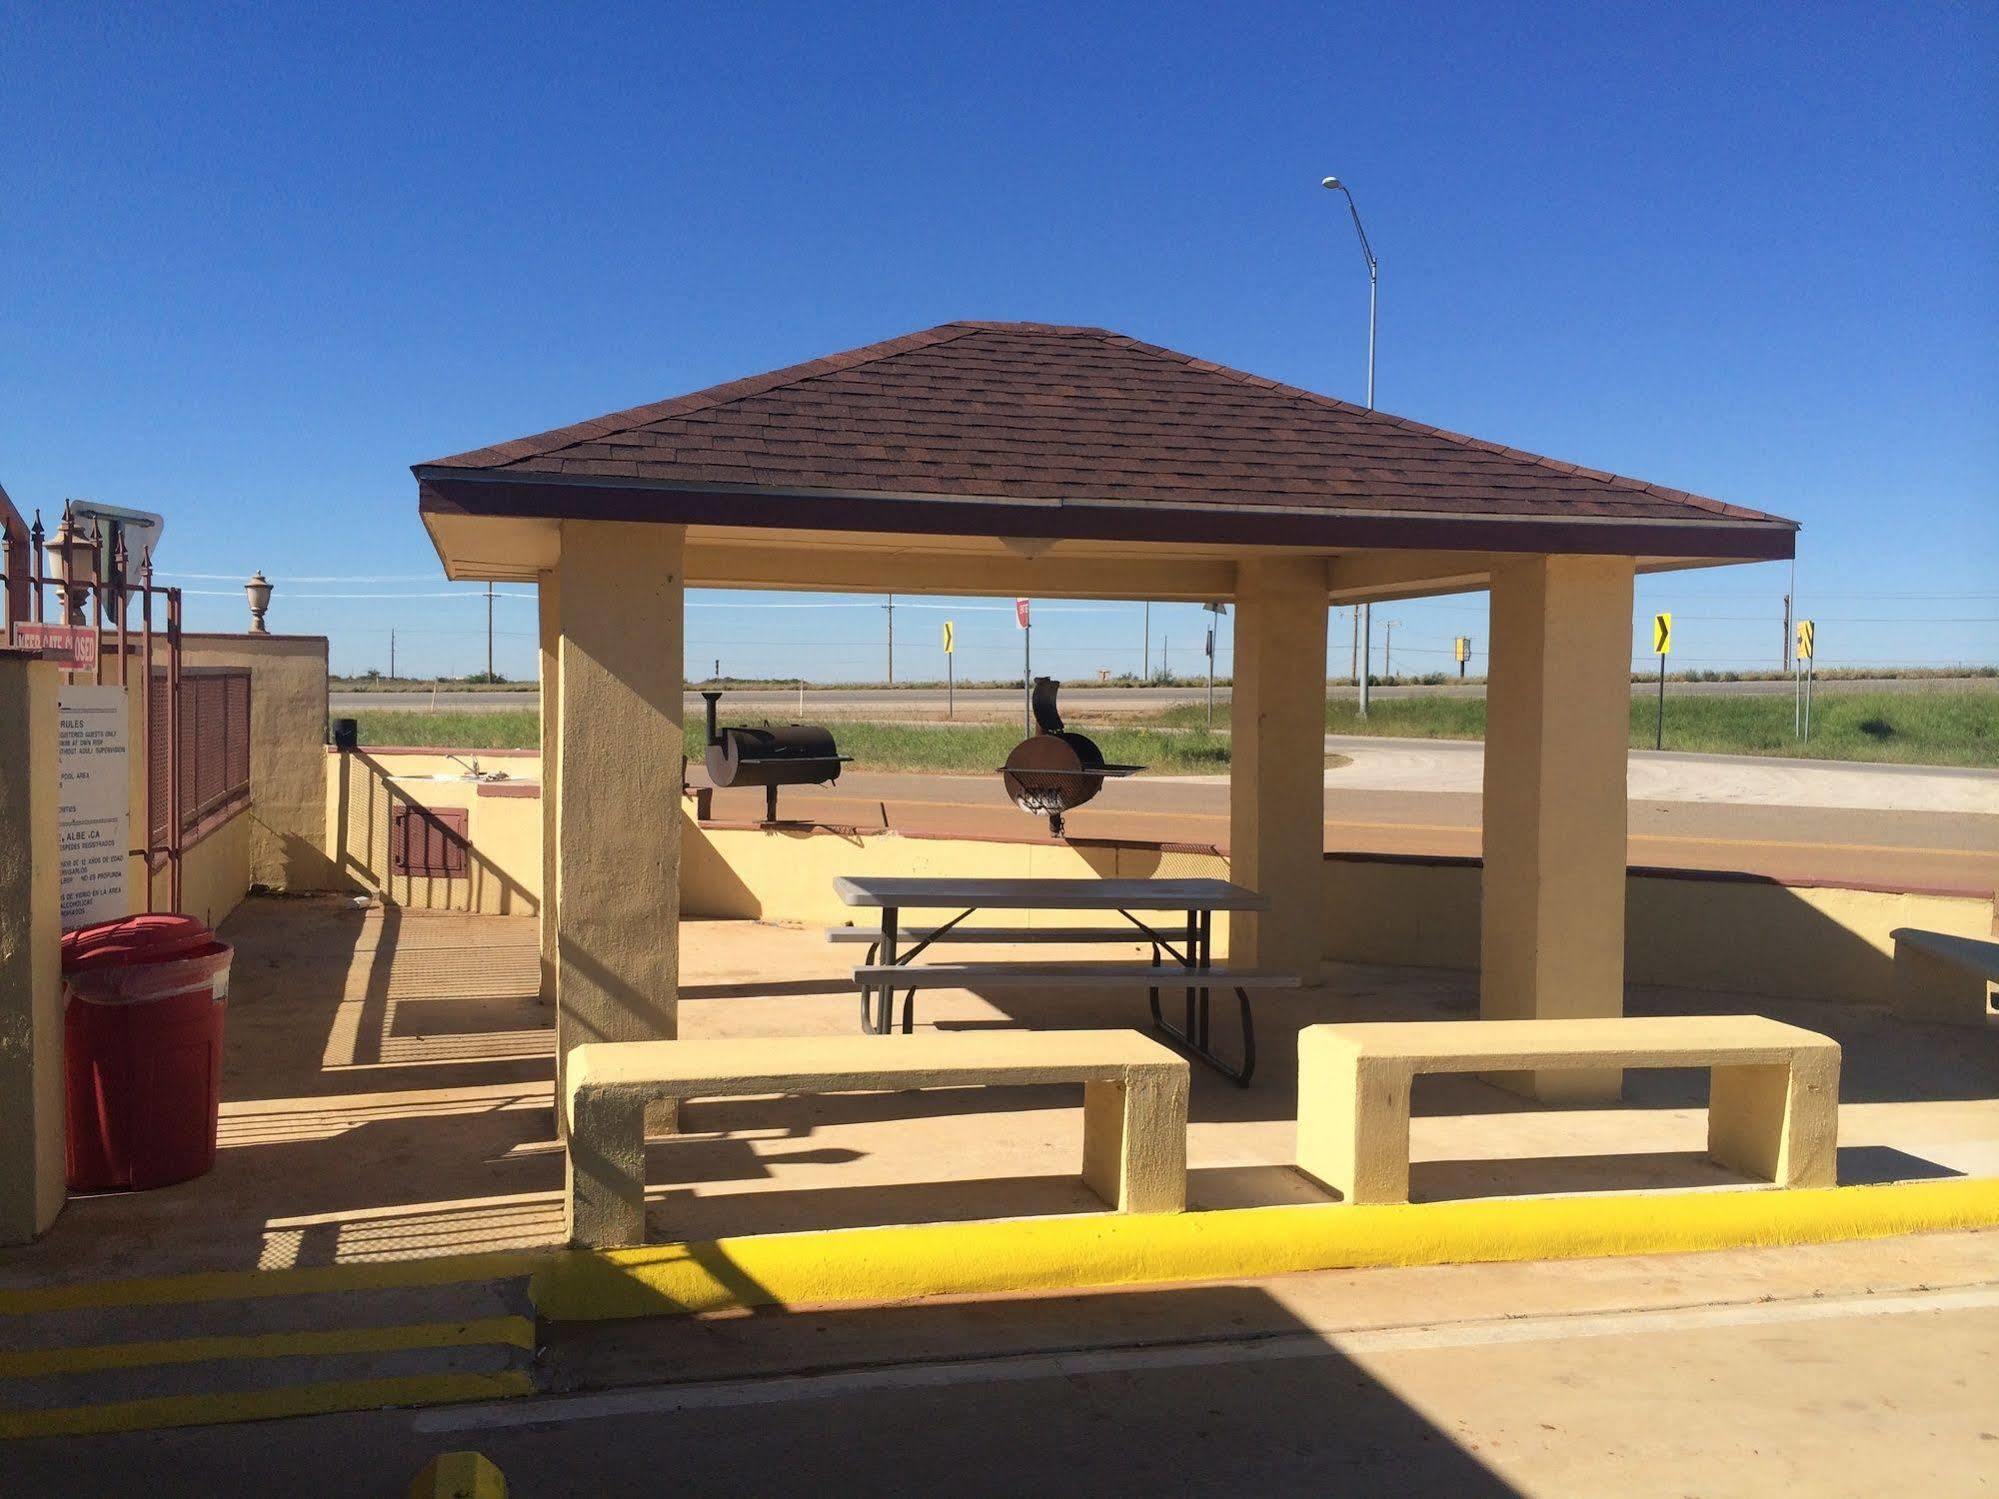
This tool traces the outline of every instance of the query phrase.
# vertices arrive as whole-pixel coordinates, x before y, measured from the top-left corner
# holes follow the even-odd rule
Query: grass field
[[[1664,748],[1682,751],[1969,767],[1999,767],[1999,693],[1958,692],[1824,694],[1814,704],[1812,741],[1801,747],[1793,733],[1794,707],[1789,697],[1674,696],[1668,686]],[[844,722],[834,726],[840,750],[855,757],[855,769],[989,773],[1001,765],[1020,733],[1012,723],[958,727]],[[1202,707],[1191,704],[1147,716],[1142,727],[1082,725],[1112,762],[1143,764],[1155,773],[1197,774],[1224,772],[1229,762],[1229,738],[1201,731]],[[453,748],[534,748],[538,742],[538,714],[525,710],[468,713],[364,710],[358,714],[363,745],[425,745]],[[1480,739],[1484,734],[1485,702],[1476,698],[1377,699],[1367,720],[1359,719],[1351,700],[1328,701],[1325,724],[1331,733],[1421,738]],[[1655,704],[1650,698],[1633,698],[1629,742],[1638,749],[1653,745]],[[699,725],[691,723],[695,758],[699,758]]]
[[[915,770],[986,775],[997,770],[1020,737],[1020,729],[1012,723],[960,727],[842,722],[834,726],[840,752],[854,756],[854,768],[887,771]],[[401,745],[475,749],[538,747],[538,715],[531,711],[453,712],[363,710],[356,715],[363,746]],[[1154,772],[1188,774],[1217,773],[1228,769],[1228,738],[1180,729],[1114,727],[1090,731],[1109,762],[1143,765]],[[689,758],[701,758],[702,726],[690,721],[685,727]]]

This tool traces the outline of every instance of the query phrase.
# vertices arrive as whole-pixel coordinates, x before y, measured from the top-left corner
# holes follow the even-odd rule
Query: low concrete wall
[[[252,847],[255,823],[252,809],[245,808],[183,849],[180,912],[198,917],[212,928],[220,924],[246,896],[252,883]],[[170,873],[163,864],[153,875],[153,910],[166,911],[170,905]]]
[[[1995,907],[1991,895],[1894,891],[1835,884],[1788,884],[1756,876],[1640,868],[1629,871],[1626,899],[1626,963],[1629,982],[1853,1003],[1889,1004],[1893,989],[1893,929],[1905,925],[1963,936],[1990,937]],[[949,877],[1227,877],[1229,859],[1213,846],[903,835],[822,826],[697,822],[688,817],[682,839],[682,912],[688,916],[761,919],[814,925],[869,924],[871,913],[844,906],[832,891],[841,874]],[[482,764],[517,777],[511,793],[465,781],[388,781],[388,777],[456,775],[464,768],[436,750],[385,749],[353,755],[343,813],[332,806],[327,832],[350,886],[374,890],[401,904],[485,911],[534,911],[541,881],[538,756],[526,751],[482,755]],[[1323,861],[1324,960],[1477,970],[1480,952],[1481,866],[1476,859],[1335,853]],[[468,806],[476,876],[472,881],[393,881],[386,874],[387,801],[391,794],[428,806]],[[1029,922],[1124,924],[1112,913],[1025,916]],[[328,756],[337,801],[344,757]],[[1226,943],[1226,915],[1216,920],[1217,935]]]
[[[392,749],[339,752],[317,748],[321,777],[326,786],[323,836],[337,888],[365,890],[399,906],[496,914],[534,914],[539,908],[541,889],[541,812],[537,757],[480,751],[481,769],[505,769],[508,781],[478,782],[463,778],[465,767],[441,751]],[[393,874],[389,841],[392,810],[398,805],[466,810],[469,872],[464,878],[420,878]]]
[[[1967,936],[1990,936],[1994,914],[1993,897],[1931,892],[1901,892],[1831,884],[1790,884],[1752,875],[1639,868],[1629,871],[1626,889],[1626,971],[1629,982],[1854,1003],[1888,1004],[1893,992],[1893,929],[1904,925]],[[1481,866],[1476,859],[1337,855],[1327,857],[1327,959],[1472,970],[1478,968]]]
[[[835,875],[869,874],[922,877],[1067,878],[1226,876],[1227,862],[1211,847],[1080,841],[1063,844],[884,835],[811,828],[794,829],[715,823],[689,822],[683,836],[682,912],[691,916],[732,916],[827,925],[871,922],[871,913],[843,905],[831,887]],[[1009,913],[1008,923],[1127,926],[1115,913]]]
[[[1636,868],[1627,880],[1627,979],[1637,983],[1854,1003],[1889,1004],[1893,989],[1892,930],[1903,925],[1967,936],[1990,936],[1995,911],[1992,897],[1783,883],[1751,876]],[[683,844],[683,912],[688,915],[750,917],[818,925],[869,922],[869,913],[846,908],[831,891],[835,874],[1014,877],[1227,876],[1228,859],[1216,849],[1169,845],[1009,842],[894,836],[835,830],[786,830],[711,823],[691,826]],[[1324,862],[1325,961],[1477,970],[1480,950],[1480,866],[1477,860],[1332,854]]]

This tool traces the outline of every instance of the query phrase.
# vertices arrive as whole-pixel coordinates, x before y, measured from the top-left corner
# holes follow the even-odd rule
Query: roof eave
[[[1739,561],[1782,560],[1793,557],[1798,523],[1778,517],[1503,516],[1456,512],[1382,511],[1293,506],[1170,503],[1072,498],[1047,499],[683,484],[654,480],[601,478],[417,465],[420,513],[564,520],[601,520],[758,528],[1281,546],[1327,551],[1357,548],[1684,557]]]

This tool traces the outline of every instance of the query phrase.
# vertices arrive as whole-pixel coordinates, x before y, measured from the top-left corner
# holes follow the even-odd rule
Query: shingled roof
[[[1291,544],[1398,545],[1376,522],[1425,522],[1400,545],[1478,545],[1554,551],[1549,526],[1598,533],[1575,550],[1788,557],[1794,523],[1660,485],[1578,467],[1371,410],[1096,328],[958,321],[822,359],[417,466],[425,509],[465,514],[600,515],[720,524],[939,529],[938,517],[906,502],[949,501],[962,528],[976,528],[962,504],[984,502],[992,534],[1178,535]],[[1690,530],[1667,547],[1654,532]],[[1021,506],[1042,523],[1023,530]]]

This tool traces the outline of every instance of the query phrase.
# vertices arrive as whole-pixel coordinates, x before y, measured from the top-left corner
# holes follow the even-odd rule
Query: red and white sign
[[[1030,609],[1029,600],[1022,598],[1016,598],[1015,603],[1017,627],[1024,630],[1030,627]]]
[[[16,648],[60,653],[62,658],[56,664],[66,671],[95,671],[98,657],[98,636],[96,630],[88,626],[18,622],[13,625],[13,643]]]

